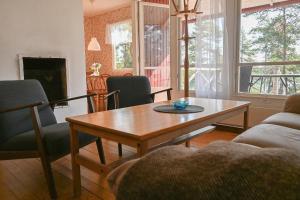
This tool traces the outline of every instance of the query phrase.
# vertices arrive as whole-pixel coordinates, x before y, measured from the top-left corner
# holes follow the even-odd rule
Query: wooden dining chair
[[[123,74],[123,76],[133,76],[133,74],[131,73],[127,73]]]
[[[154,93],[151,93],[151,86],[148,78],[144,76],[112,76],[107,79],[107,84],[108,94],[115,91],[119,91],[117,95],[108,97],[107,108],[109,110],[127,107],[146,104],[153,103],[155,99],[155,95],[166,91],[168,100],[171,100],[171,92],[172,88],[167,88],[163,90],[158,91]],[[119,156],[122,156],[122,145],[118,143]]]
[[[46,95],[40,83],[36,80],[19,80],[15,81],[0,81],[0,160],[22,159],[29,158],[40,158],[47,182],[50,195],[54,200],[57,196],[53,175],[50,163],[70,153],[70,145],[69,126],[67,122],[61,123],[57,123],[53,110],[56,105],[64,102],[87,98],[89,111],[94,113],[94,107],[92,97],[96,94],[85,95],[73,98],[65,99],[49,103]],[[79,137],[79,146],[82,147],[94,142],[96,142],[100,160],[104,165],[105,160],[101,138],[94,137],[80,132]]]
[[[102,74],[98,76],[91,76],[87,77],[87,90],[89,94],[92,93],[98,94],[94,97],[95,111],[97,112],[105,110],[105,106],[104,108],[105,103],[104,98],[107,93],[107,88],[106,81],[109,76],[110,78],[110,75],[108,74]]]

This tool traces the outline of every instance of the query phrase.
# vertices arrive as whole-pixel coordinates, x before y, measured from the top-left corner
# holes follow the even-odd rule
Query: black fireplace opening
[[[47,96],[49,101],[53,101],[57,100],[66,99],[68,95],[67,94],[67,85],[66,62],[66,58],[51,58],[29,57],[23,57],[23,65],[24,79],[34,79],[39,80]],[[66,101],[65,103],[59,104],[61,106],[67,105]]]

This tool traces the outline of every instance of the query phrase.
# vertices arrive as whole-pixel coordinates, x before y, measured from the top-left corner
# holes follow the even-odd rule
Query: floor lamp
[[[189,17],[194,16],[198,15],[196,14],[200,14],[203,12],[198,12],[197,10],[200,3],[200,0],[196,0],[194,7],[191,9],[189,9],[189,0],[180,0],[178,1],[183,1],[183,7],[181,10],[177,4],[176,6],[175,0],[172,0],[172,3],[175,9],[175,11],[176,13],[170,16],[175,16],[179,18],[183,18],[184,16],[184,24],[185,30],[184,35],[178,40],[183,40],[185,44],[185,49],[184,68],[184,96],[187,97],[189,96],[189,53],[188,55],[189,46],[188,48],[189,40],[193,38],[194,37],[189,37],[188,27],[188,23]]]

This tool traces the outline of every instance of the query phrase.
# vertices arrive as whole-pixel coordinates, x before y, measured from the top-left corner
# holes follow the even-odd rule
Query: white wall
[[[83,12],[81,0],[0,0],[0,80],[14,80],[19,79],[19,73],[18,54],[25,54],[46,56],[49,55],[66,57],[68,59],[70,84],[69,87],[70,88],[69,95],[74,96],[81,95],[86,93],[85,68],[84,41]],[[62,121],[66,115],[74,115],[86,112],[86,101],[71,102],[69,107],[56,109],[55,113],[59,121]]]

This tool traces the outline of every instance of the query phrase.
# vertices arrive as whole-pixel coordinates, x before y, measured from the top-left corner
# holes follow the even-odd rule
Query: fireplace
[[[20,56],[20,71],[21,79],[34,79],[39,80],[41,84],[44,89],[49,101],[64,99],[68,97],[67,84],[67,71],[66,67],[67,65],[66,58],[40,57],[26,57]],[[63,103],[62,106],[68,103]]]

